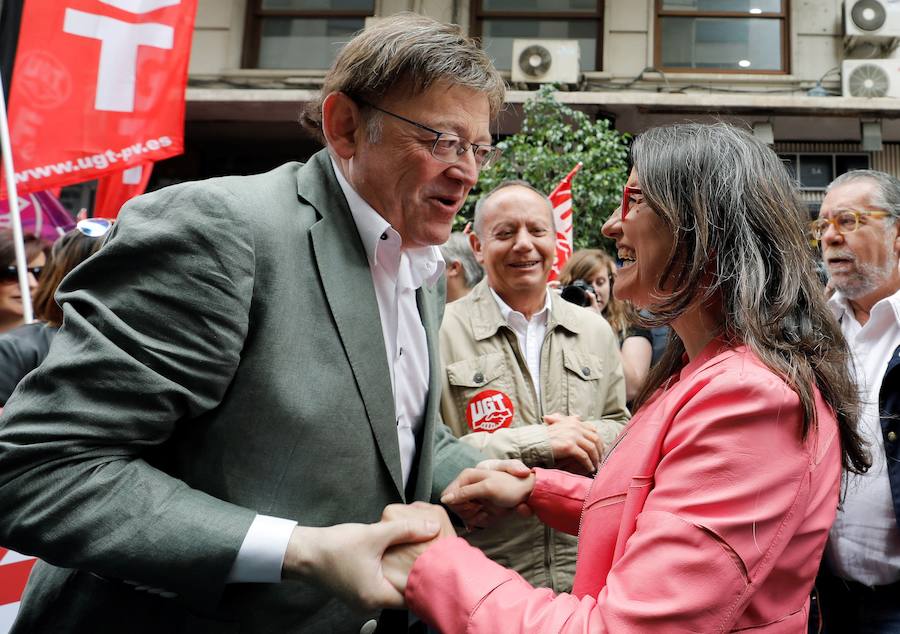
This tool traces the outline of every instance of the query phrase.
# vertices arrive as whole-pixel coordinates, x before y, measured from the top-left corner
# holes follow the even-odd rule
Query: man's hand
[[[409,518],[375,524],[343,524],[327,527],[296,527],[289,542],[283,565],[283,577],[311,581],[329,589],[352,605],[356,605],[367,611],[379,608],[400,608],[404,606],[404,596],[385,576],[382,567],[382,558],[386,550],[393,545],[428,541],[438,535],[442,525],[432,519]]]
[[[604,446],[593,424],[582,420],[577,416],[568,416],[558,413],[544,415],[544,421],[548,426],[549,440],[555,463],[557,468],[566,470],[583,475],[588,475],[596,471],[603,453]]]
[[[410,505],[395,504],[387,506],[384,510],[382,516],[382,522],[405,521],[433,522],[440,526],[440,530],[437,536],[427,542],[410,543],[393,546],[386,551],[382,559],[383,575],[402,596],[405,590],[409,573],[418,557],[433,543],[439,539],[457,536],[446,512],[442,507],[421,502],[415,502]]]
[[[499,518],[508,515],[514,508],[520,515],[527,516],[531,515],[531,511],[525,503],[534,487],[534,474],[529,470],[526,475],[512,475],[507,471],[479,469],[465,469],[443,492],[441,500],[466,522],[467,527],[485,527],[491,525]]]

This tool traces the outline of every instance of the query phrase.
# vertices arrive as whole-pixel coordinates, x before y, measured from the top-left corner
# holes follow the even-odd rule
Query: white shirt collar
[[[827,303],[835,318],[840,322],[845,316],[856,322],[856,317],[847,297],[843,295],[840,291],[836,291],[829,299]],[[900,323],[900,289],[893,294],[882,299],[875,303],[870,311],[870,318],[883,310],[888,309],[892,311],[896,320]]]
[[[379,266],[378,255],[381,250],[388,249],[392,251],[405,253],[409,264],[410,281],[413,288],[418,288],[427,283],[428,287],[434,285],[444,271],[445,263],[437,246],[402,248],[400,235],[383,217],[356,192],[343,175],[335,161],[331,158],[332,165],[338,182],[348,203],[353,219],[361,238],[370,266],[375,267]]]
[[[496,293],[494,289],[488,286],[490,292],[497,304],[503,318],[511,327],[513,325],[510,318],[516,318],[528,322],[522,313],[513,309],[505,303],[503,299]],[[551,309],[551,301],[548,289],[545,296],[545,302],[543,308],[532,316],[532,319],[537,319],[541,323],[546,323]]]

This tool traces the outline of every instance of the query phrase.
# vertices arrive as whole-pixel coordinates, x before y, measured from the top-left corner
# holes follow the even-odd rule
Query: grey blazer
[[[375,295],[364,250],[324,150],[304,165],[292,163],[258,176],[223,178],[171,187],[136,199],[126,207],[102,251],[77,268],[60,286],[65,320],[42,367],[28,376],[9,400],[0,424],[0,544],[40,557],[23,599],[15,632],[355,632],[372,614],[360,614],[316,587],[299,583],[225,585],[225,580],[255,512],[294,519],[304,526],[377,521],[385,504],[405,501],[390,381]],[[440,317],[434,289],[422,289],[417,297],[428,340],[431,380],[412,498],[432,500],[461,469],[481,459],[479,453],[457,443],[438,420],[440,380],[436,335]]]

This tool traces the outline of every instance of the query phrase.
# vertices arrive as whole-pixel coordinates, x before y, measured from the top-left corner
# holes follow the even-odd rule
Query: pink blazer
[[[817,394],[818,427],[801,440],[802,411],[798,396],[744,347],[729,349],[714,341],[643,407],[620,436],[594,480],[557,471],[536,469],[536,484],[528,504],[545,524],[580,536],[573,594],[555,595],[548,589],[535,589],[516,574],[496,564],[458,538],[439,540],[418,559],[410,574],[405,597],[411,609],[442,632],[514,633],[519,632],[705,633],[742,631],[801,634],[806,632],[808,598],[838,502],[841,470],[840,447],[834,415]]]

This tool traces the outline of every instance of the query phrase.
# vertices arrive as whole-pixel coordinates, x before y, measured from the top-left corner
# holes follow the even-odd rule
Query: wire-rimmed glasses
[[[500,155],[502,150],[492,145],[472,143],[453,133],[439,131],[420,123],[384,109],[359,98],[353,98],[358,103],[429,132],[435,135],[431,150],[432,156],[439,161],[449,164],[455,164],[471,147],[479,170],[487,169]]]

